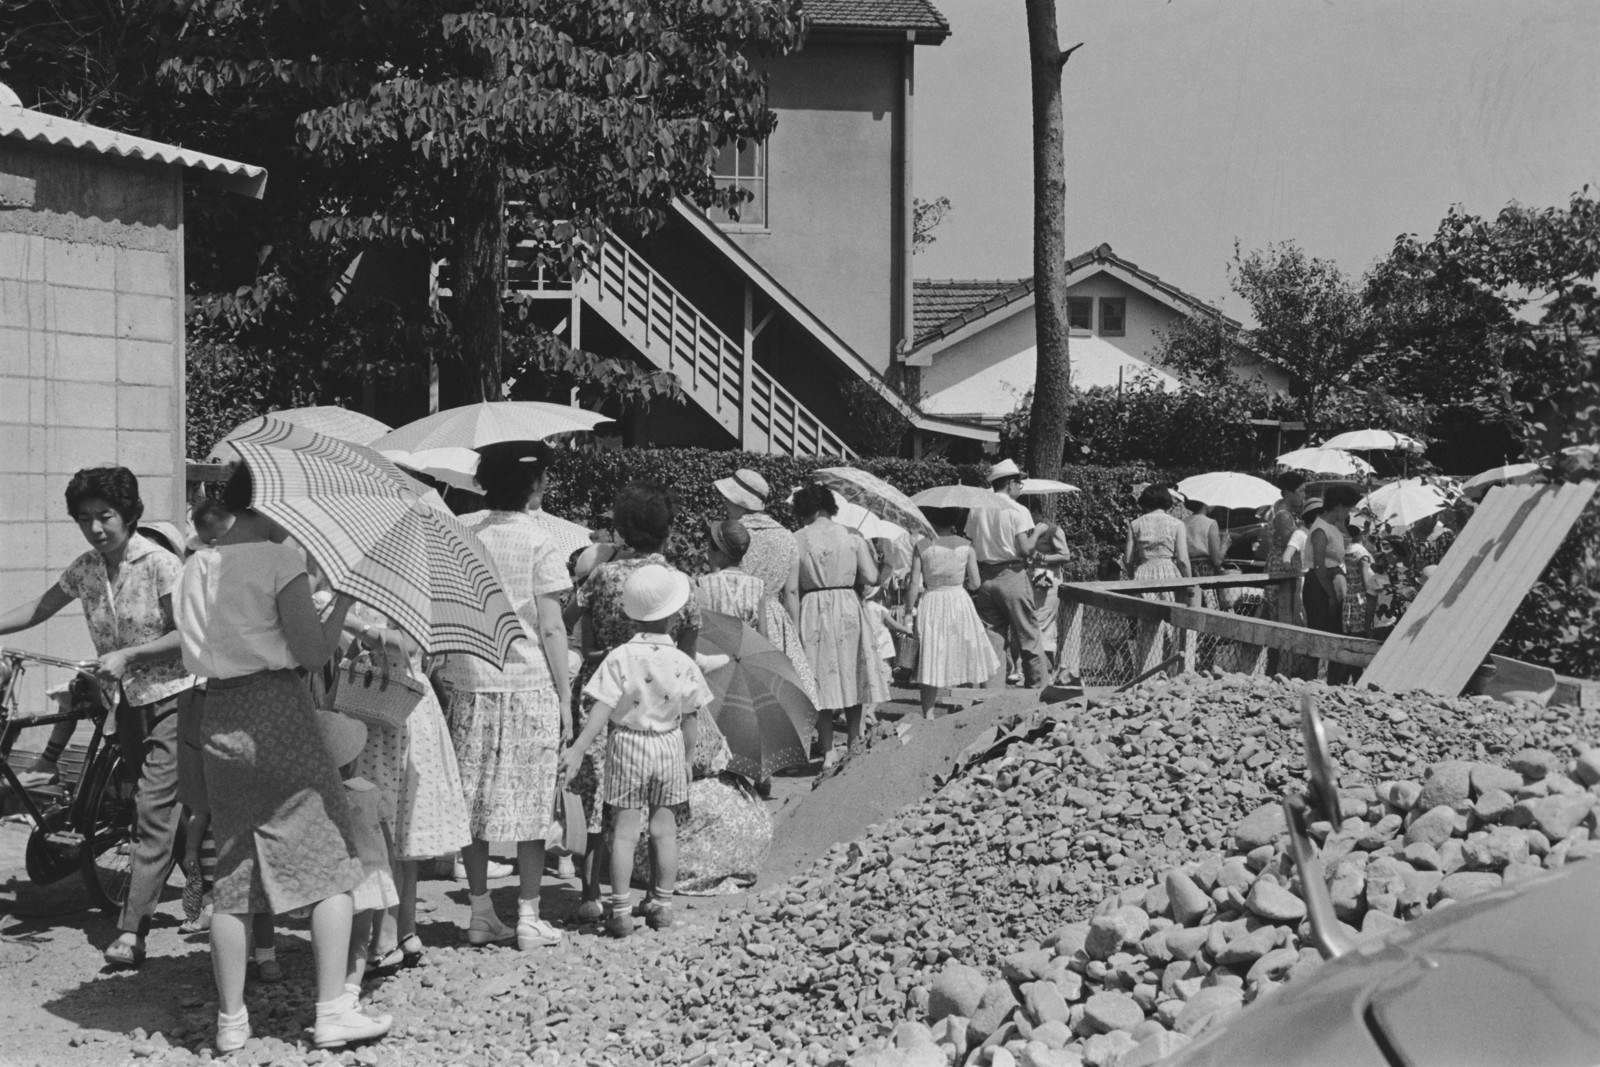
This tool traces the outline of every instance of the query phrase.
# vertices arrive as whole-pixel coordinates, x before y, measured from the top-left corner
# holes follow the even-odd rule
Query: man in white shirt
[[[1019,503],[1024,475],[1013,460],[1006,459],[991,468],[987,478],[998,499],[995,507],[972,510],[965,530],[978,558],[981,584],[974,596],[975,608],[1004,660],[1009,637],[1020,647],[1026,687],[1037,688],[1045,683],[1047,671],[1035,609],[1034,591],[1026,565],[1044,531],[1044,524],[1035,524],[1029,510]],[[1003,671],[990,681],[991,686],[1004,679]]]

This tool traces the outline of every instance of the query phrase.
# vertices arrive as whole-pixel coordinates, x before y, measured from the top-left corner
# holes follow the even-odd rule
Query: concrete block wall
[[[73,472],[84,467],[116,463],[130,468],[139,476],[146,518],[184,521],[184,383],[181,171],[151,164],[132,165],[98,154],[0,142],[0,171],[34,179],[37,195],[33,206],[0,210],[0,611],[36,598],[87,545],[65,508],[64,490]],[[72,605],[42,627],[0,639],[1,644],[72,658],[89,657],[93,651],[79,606]],[[44,683],[59,681],[59,672],[34,671],[24,691],[24,707],[38,707]]]

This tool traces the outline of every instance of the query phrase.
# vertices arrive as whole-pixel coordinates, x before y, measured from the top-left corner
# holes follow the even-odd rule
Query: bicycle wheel
[[[105,911],[119,912],[127,897],[130,885],[136,811],[135,800],[136,782],[126,780],[122,757],[109,746],[96,758],[83,817],[78,828],[85,838],[80,869],[90,900]]]

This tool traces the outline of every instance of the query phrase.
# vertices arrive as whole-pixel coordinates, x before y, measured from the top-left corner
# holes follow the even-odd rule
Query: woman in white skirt
[[[919,542],[914,552],[908,596],[920,645],[916,674],[924,719],[932,719],[940,689],[954,685],[981,683],[993,675],[1000,665],[970,596],[981,585],[975,550],[968,541],[956,534],[960,509],[926,508],[922,510],[936,532],[935,540]]]

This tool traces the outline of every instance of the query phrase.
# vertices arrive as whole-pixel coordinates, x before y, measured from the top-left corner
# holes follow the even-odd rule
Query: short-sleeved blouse
[[[935,541],[919,544],[917,553],[922,565],[922,582],[928,590],[963,586],[967,575],[967,559],[974,551],[973,547],[962,538],[942,537]]]
[[[57,583],[65,595],[81,600],[91,638],[99,655],[148,644],[167,635],[172,629],[160,599],[174,592],[182,566],[177,557],[136,532],[130,537],[115,582],[111,581],[103,556],[96,550],[87,551],[66,568]],[[194,684],[179,653],[175,652],[167,657],[130,665],[121,683],[128,703],[138,707],[172,697]]]
[[[539,636],[538,597],[563,593],[572,586],[564,561],[550,536],[527,512],[488,510],[462,515],[459,520],[476,535],[497,567],[506,592],[521,621],[528,639],[515,642],[503,670],[476,656],[451,655],[443,676],[454,688],[474,692],[522,692],[542,689],[554,684]]]
[[[590,647],[597,651],[608,651],[628,641],[636,631],[635,621],[627,616],[622,606],[622,593],[626,581],[637,568],[650,564],[672,567],[662,554],[653,553],[606,561],[598,565],[577,591],[576,604],[587,612],[587,635]],[[675,639],[688,629],[698,629],[701,624],[700,608],[692,596],[674,620],[670,632]]]
[[[1179,542],[1187,536],[1182,522],[1168,513],[1156,511],[1144,514],[1134,520],[1131,525],[1138,561],[1143,563],[1159,560],[1177,560],[1179,553]]]
[[[1320,530],[1324,533],[1326,540],[1323,560],[1308,560],[1308,566],[1319,566],[1340,571],[1344,570],[1347,547],[1347,539],[1344,530],[1320,517],[1314,522],[1308,535],[1308,548],[1312,534]]]
[[[196,677],[211,679],[233,678],[264,671],[289,670],[298,667],[288,645],[277,607],[277,597],[284,587],[307,571],[301,552],[288,545],[264,541],[204,547],[192,555],[183,567],[173,599],[174,616],[180,635],[184,667]]]
[[[764,585],[760,579],[735,568],[701,576],[696,581],[696,601],[702,609],[731,615],[754,627],[760,628],[763,610],[767,600]]]
[[[751,543],[740,565],[743,571],[760,579],[764,583],[766,595],[776,599],[781,597],[798,554],[796,536],[763,511],[745,515],[740,521],[750,534]]]

